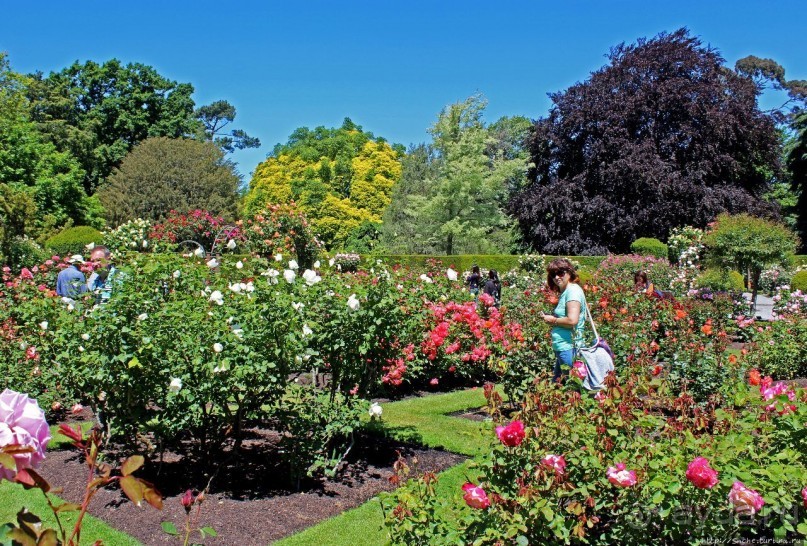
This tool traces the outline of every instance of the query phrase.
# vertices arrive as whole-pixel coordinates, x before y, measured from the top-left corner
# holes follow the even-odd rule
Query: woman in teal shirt
[[[547,284],[550,289],[559,295],[558,303],[554,310],[553,314],[543,314],[542,318],[548,324],[552,326],[551,334],[552,348],[556,356],[554,368],[553,380],[557,381],[568,373],[573,363],[577,347],[582,345],[587,310],[584,292],[578,283],[579,277],[572,263],[567,259],[560,258],[552,261],[547,268]]]

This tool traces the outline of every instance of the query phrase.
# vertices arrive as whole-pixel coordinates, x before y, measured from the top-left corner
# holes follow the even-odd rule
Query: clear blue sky
[[[76,61],[116,59],[153,65],[165,77],[194,84],[197,106],[225,98],[237,107],[236,127],[262,139],[261,149],[235,152],[233,158],[246,178],[277,142],[284,142],[297,126],[339,126],[345,116],[377,135],[406,145],[430,140],[427,130],[443,107],[481,91],[488,99],[487,121],[506,115],[545,116],[550,104],[546,93],[563,90],[603,65],[610,46],[684,27],[721,52],[728,65],[749,54],[773,58],[785,67],[787,79],[807,79],[807,0],[774,1],[560,1],[341,1],[240,1],[176,0],[117,2],[92,0],[31,2],[0,0],[0,50],[8,53],[12,68],[17,72],[57,71]]]

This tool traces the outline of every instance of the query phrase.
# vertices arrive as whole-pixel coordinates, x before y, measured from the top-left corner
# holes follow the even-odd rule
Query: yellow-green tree
[[[400,145],[391,145],[381,138],[375,137],[346,118],[340,128],[318,127],[314,129],[300,128],[293,132],[286,144],[276,146],[269,158],[256,168],[244,201],[245,214],[249,215],[271,203],[297,203],[309,219],[315,231],[328,248],[341,248],[354,230],[366,221],[380,224],[383,213],[390,202],[393,187],[400,178],[403,149]]]

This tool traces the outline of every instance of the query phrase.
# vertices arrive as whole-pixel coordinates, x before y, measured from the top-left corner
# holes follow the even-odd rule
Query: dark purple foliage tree
[[[776,215],[774,208],[759,197],[779,168],[778,139],[773,121],[756,107],[757,88],[751,79],[724,67],[721,56],[682,29],[631,45],[621,44],[610,51],[610,63],[593,74],[589,80],[549,96],[554,103],[548,117],[538,120],[528,143],[534,167],[530,172],[528,185],[511,199],[510,212],[517,218],[524,241],[538,251],[554,254],[597,254],[628,251],[631,242],[640,237],[666,238],[671,228],[683,225],[704,226],[723,211]]]

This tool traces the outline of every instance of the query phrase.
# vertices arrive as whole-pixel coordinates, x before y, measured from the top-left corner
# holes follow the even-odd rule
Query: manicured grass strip
[[[51,527],[57,530],[56,521],[41,492],[37,490],[26,491],[21,485],[5,481],[1,481],[0,486],[0,523],[15,522],[18,511],[23,507],[34,513],[42,519],[45,527]],[[126,534],[116,530],[93,516],[86,515],[82,524],[81,544],[91,544],[100,538],[106,546],[141,546],[140,542]],[[70,512],[59,515],[63,525],[71,531],[78,512]],[[57,505],[62,503],[62,499],[53,499],[52,502]]]
[[[379,498],[374,497],[362,505],[325,521],[300,533],[274,543],[277,546],[308,546],[314,544],[326,544],[330,546],[386,546],[389,542],[385,527]],[[457,497],[459,503],[462,484],[466,482],[466,474],[470,473],[467,462],[451,468],[439,474],[439,480],[437,484],[437,494],[441,497],[448,498]]]
[[[374,428],[380,433],[399,440],[414,442],[433,448],[441,448],[464,455],[475,456],[487,451],[494,437],[491,423],[448,416],[449,413],[478,408],[486,404],[482,389],[470,389],[448,393],[431,395],[383,404],[383,420]],[[279,546],[301,546],[313,544],[326,544],[334,546],[354,546],[358,544],[372,546],[389,544],[383,524],[383,516],[378,498],[374,497],[362,505],[332,518],[292,536],[275,543]],[[465,481],[469,462],[442,471],[437,486],[438,495],[445,498],[459,496],[461,486]]]
[[[440,448],[463,455],[474,456],[487,451],[493,438],[491,423],[449,416],[447,414],[459,411],[478,408],[486,404],[482,389],[470,389],[461,391],[426,396],[383,404],[383,415],[381,432],[395,439],[414,442],[432,448]]]

